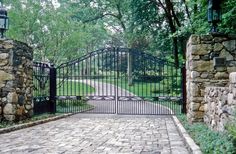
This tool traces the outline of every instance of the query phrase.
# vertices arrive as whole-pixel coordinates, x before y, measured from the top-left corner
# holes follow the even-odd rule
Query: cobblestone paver
[[[80,114],[67,118],[29,128],[5,134],[0,135],[0,153],[3,154],[7,153],[20,154],[25,154],[29,153],[38,154],[52,154],[56,153],[81,154],[105,153],[112,154],[168,154],[187,154],[189,153],[186,148],[182,138],[181,138],[171,117],[166,117],[150,116],[146,117],[142,116],[127,116],[105,115],[86,115]]]

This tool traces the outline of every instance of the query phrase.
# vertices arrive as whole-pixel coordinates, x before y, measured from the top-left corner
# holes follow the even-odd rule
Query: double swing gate
[[[60,65],[56,68],[47,64],[35,63],[34,70],[34,84],[36,89],[34,95],[35,113],[50,112],[58,112],[69,113],[73,112],[90,113],[121,114],[132,114],[136,115],[140,114],[155,115],[159,115],[178,114],[184,111],[182,72],[180,68],[176,68],[174,63],[162,59],[135,49],[119,48],[106,48],[89,53],[77,59]]]

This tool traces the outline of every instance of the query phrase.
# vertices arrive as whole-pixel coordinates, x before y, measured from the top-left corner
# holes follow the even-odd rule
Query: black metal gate
[[[175,67],[174,63],[162,59],[135,49],[119,48],[107,48],[92,52],[75,60],[63,64],[57,67],[56,78],[57,86],[55,91],[56,93],[56,106],[57,112],[77,112],[96,113],[119,114],[160,114],[164,115],[169,114],[179,114],[183,110],[182,87],[182,76],[181,69]]]
[[[34,62],[33,65],[33,79],[34,89],[33,93],[34,99],[33,97],[34,109],[34,113],[35,115],[49,112],[53,112],[52,107],[52,102],[50,98],[51,82],[50,78],[51,74],[51,67],[49,64],[38,62]]]

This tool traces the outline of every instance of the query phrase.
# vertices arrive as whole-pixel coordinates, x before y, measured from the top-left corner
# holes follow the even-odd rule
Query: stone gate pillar
[[[28,117],[32,116],[33,112],[32,96],[33,90],[33,67],[32,63],[33,57],[33,53],[32,48],[23,43],[17,41],[11,40],[0,40],[0,120],[14,121],[21,120]]]
[[[196,35],[192,35],[187,43],[186,64],[187,79],[186,83],[187,89],[187,116],[189,121],[192,122],[203,121],[204,112],[205,112],[204,106],[205,106],[204,98],[205,88],[209,86],[228,86],[229,80],[229,73],[236,71],[236,36],[226,36],[200,35],[202,36]]]

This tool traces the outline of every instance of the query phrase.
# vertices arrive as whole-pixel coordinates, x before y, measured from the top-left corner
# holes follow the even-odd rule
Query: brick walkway
[[[134,153],[150,154],[187,154],[189,153],[185,147],[183,140],[180,136],[174,123],[171,117],[145,116],[128,116],[106,115],[91,115],[79,114],[63,119],[48,123],[25,129],[5,134],[0,135],[0,153],[3,154],[7,153],[20,154],[25,154],[29,153],[38,154],[65,153],[72,154],[76,154],[80,153],[85,154],[101,153],[116,154],[130,154]]]

